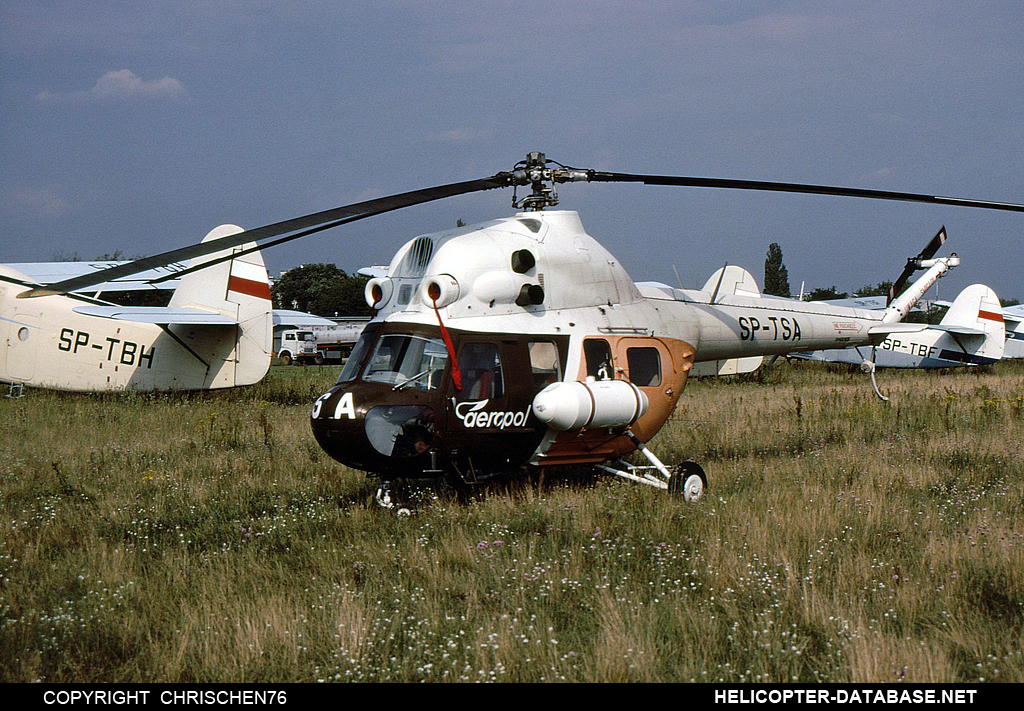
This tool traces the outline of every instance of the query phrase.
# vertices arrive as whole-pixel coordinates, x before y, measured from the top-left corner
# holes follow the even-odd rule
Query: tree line
[[[778,243],[773,243],[769,246],[764,265],[764,285],[763,294],[770,295],[788,297],[792,296],[788,276],[788,272],[783,262],[783,256],[781,248]],[[847,298],[851,296],[848,292],[841,291],[833,285],[826,287],[817,287],[805,292],[803,298],[808,301],[830,300]],[[887,295],[893,284],[892,280],[886,280],[874,285],[864,285],[852,293],[853,297],[859,297]],[[1003,307],[1018,304],[1019,300],[1000,297]],[[904,290],[910,285],[910,281],[900,291]]]
[[[272,283],[271,292],[274,308],[292,309],[326,317],[338,316],[347,317],[371,316],[372,312],[365,300],[364,292],[368,277],[350,275],[334,264],[324,263],[314,263],[296,267],[285,272]]]

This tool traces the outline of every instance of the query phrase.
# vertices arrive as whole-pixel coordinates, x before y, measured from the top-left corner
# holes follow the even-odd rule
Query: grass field
[[[875,399],[867,378],[817,364],[779,364],[761,379],[691,381],[675,417],[650,446],[666,462],[692,457],[707,469],[712,485],[704,501],[691,505],[626,481],[584,474],[523,480],[480,490],[468,500],[445,485],[412,490],[413,515],[400,519],[373,504],[374,482],[327,459],[313,440],[308,423],[310,404],[335,378],[336,368],[275,368],[262,384],[238,391],[168,395],[80,395],[32,391],[21,399],[0,399],[0,678],[4,681],[790,681],[1024,681],[1024,364],[1003,363],[988,372],[882,372],[878,378],[893,400],[887,405]]]

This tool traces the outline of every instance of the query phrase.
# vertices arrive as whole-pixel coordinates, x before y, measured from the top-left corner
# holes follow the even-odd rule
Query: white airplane
[[[1002,310],[1006,329],[1006,345],[1003,358],[1024,358],[1024,304],[1007,307]]]
[[[1003,354],[1003,359],[1017,359],[1024,358],[1024,305],[1015,305],[1000,309],[1004,321],[1005,331],[1005,346]],[[935,305],[948,307],[952,305],[949,301],[934,301]]]
[[[569,168],[533,152],[511,169],[489,177],[396,194],[290,219],[233,236],[225,244],[260,243],[262,248],[385,212],[458,195],[499,188],[529,186],[532,193],[512,203],[523,211],[489,222],[416,237],[398,249],[385,276],[369,280],[365,296],[377,314],[363,332],[335,386],[314,402],[310,423],[318,443],[336,460],[381,478],[378,502],[391,507],[390,481],[403,478],[451,475],[472,482],[528,469],[553,472],[561,467],[586,465],[694,500],[703,495],[708,478],[694,461],[669,468],[644,446],[671,417],[694,364],[841,347],[877,345],[889,337],[920,330],[900,320],[940,275],[960,262],[955,256],[916,258],[907,267],[926,272],[882,312],[762,296],[750,273],[734,265],[719,270],[700,291],[634,282],[608,250],[587,234],[576,212],[544,210],[558,203],[555,185],[566,182],[640,182],[651,185],[760,190],[908,201],[1024,212],[1024,205],[849,188],[744,180],[627,174]],[[20,295],[24,298],[79,288],[203,253],[209,248],[195,245]],[[652,464],[642,467],[621,459],[637,450]]]
[[[262,380],[270,365],[272,330],[269,282],[261,254],[257,251],[232,258],[233,249],[229,247],[205,258],[197,257],[189,264],[190,273],[182,275],[167,307],[122,307],[78,293],[52,293],[38,299],[22,299],[22,295],[42,286],[8,265],[0,265],[0,380],[19,390],[25,386],[78,391],[207,389],[248,385]],[[203,241],[204,245],[243,231],[239,227],[225,225],[212,230]]]
[[[993,364],[1003,357],[1005,338],[1004,319],[998,298],[993,290],[981,283],[965,288],[954,301],[938,325],[912,324],[917,330],[890,335],[876,346],[860,346],[852,348],[819,350],[806,353],[793,353],[792,358],[854,364],[874,363],[878,368],[943,368],[970,365]]]

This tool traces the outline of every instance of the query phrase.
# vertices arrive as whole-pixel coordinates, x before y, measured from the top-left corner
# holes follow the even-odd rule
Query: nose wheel
[[[383,480],[377,490],[375,496],[376,503],[382,508],[388,510],[392,510],[399,516],[403,517],[411,514],[410,509],[405,507],[396,507],[396,503],[391,492],[391,482],[387,480]]]

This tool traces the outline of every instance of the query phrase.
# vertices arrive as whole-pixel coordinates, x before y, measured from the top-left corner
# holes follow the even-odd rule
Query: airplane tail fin
[[[974,284],[960,292],[938,326],[948,332],[962,344],[965,350],[979,362],[991,362],[1002,358],[1005,346],[1005,324],[1000,302],[995,292],[990,288],[982,284]]]
[[[762,296],[760,290],[753,276],[747,270],[735,265],[727,265],[713,273],[705,285],[703,290],[711,294],[711,302],[715,303],[724,296],[731,295],[738,295],[756,297]]]
[[[233,333],[220,329],[206,329],[183,326],[170,326],[177,336],[186,341],[209,366],[208,387],[227,387],[253,384],[261,380],[269,369],[272,350],[272,307],[268,276],[261,253],[254,251],[184,275],[170,300],[169,307],[190,307],[212,311],[235,319],[238,323]],[[191,260],[189,267],[198,266],[255,247],[255,242]],[[202,242],[218,239],[244,231],[235,225],[221,225],[210,232]]]

